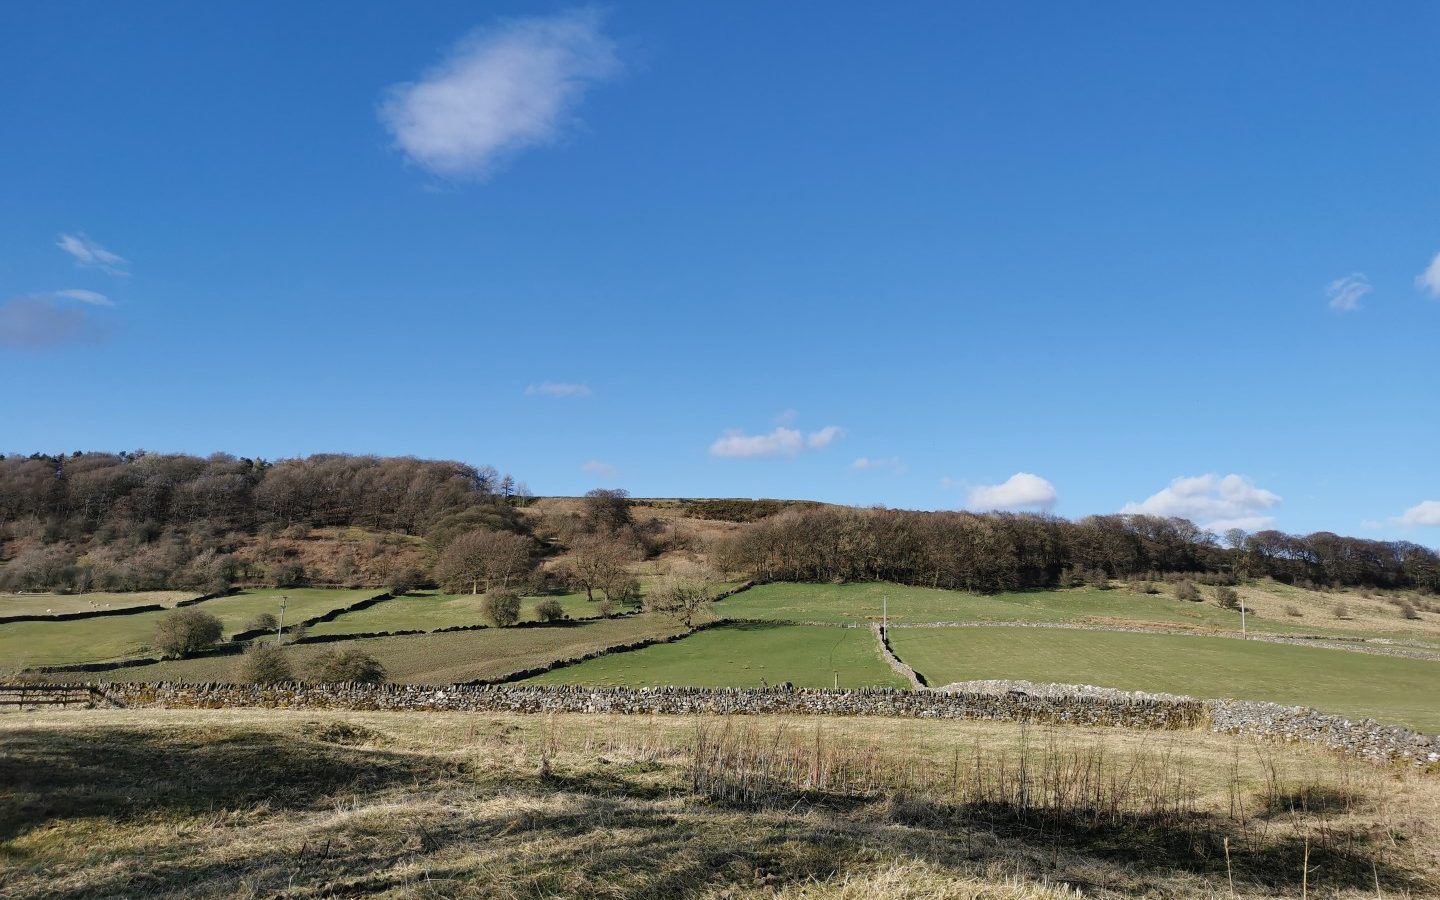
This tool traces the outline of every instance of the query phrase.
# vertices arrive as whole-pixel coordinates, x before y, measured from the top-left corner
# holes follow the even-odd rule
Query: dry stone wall
[[[786,714],[995,720],[1157,729],[1182,729],[1202,726],[1207,720],[1204,703],[1189,699],[1109,698],[1099,701],[1087,697],[1039,696],[1022,693],[951,693],[882,689],[836,690],[820,689],[598,688],[575,686],[503,686],[459,685],[448,687],[289,684],[277,686],[159,683],[114,683],[95,686],[117,705],[180,708],[264,707],[268,708],[552,713],[669,714]]]

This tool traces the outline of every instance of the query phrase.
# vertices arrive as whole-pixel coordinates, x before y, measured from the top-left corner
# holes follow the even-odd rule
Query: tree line
[[[795,509],[744,526],[714,549],[718,566],[766,581],[836,582],[874,580],[982,592],[1048,588],[1068,583],[1076,571],[1123,579],[1166,573],[1205,573],[1249,577],[1267,576],[1289,583],[1440,591],[1440,554],[1411,542],[1365,540],[1324,532],[1300,536],[1271,531],[1227,533],[1225,540],[1185,519],[1139,515],[1099,515],[1072,521],[1048,515],[1003,513],[929,512],[827,506]]]
[[[337,454],[271,461],[219,454],[206,457],[138,451],[114,453],[77,452],[67,455],[0,456],[0,587],[11,589],[69,588],[77,590],[216,589],[243,574],[232,552],[248,536],[277,529],[340,526],[426,537],[441,542],[477,529],[525,531],[515,507],[530,493],[522,484],[488,466],[478,467],[459,462]]]

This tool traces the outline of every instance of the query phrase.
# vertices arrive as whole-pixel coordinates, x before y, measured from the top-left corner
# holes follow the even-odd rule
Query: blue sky
[[[1065,4],[628,3],[599,7],[514,3],[154,4],[6,3],[0,10],[0,342],[0,449],[15,452],[134,448],[275,457],[335,450],[457,458],[511,470],[540,494],[622,485],[637,495],[798,497],[921,508],[1042,507],[1070,517],[1130,508],[1302,532],[1323,529],[1440,544],[1440,178],[1438,6],[1433,3]]]

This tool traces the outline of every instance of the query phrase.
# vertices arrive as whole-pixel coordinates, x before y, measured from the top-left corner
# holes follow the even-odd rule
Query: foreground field
[[[0,617],[19,615],[43,615],[112,610],[149,605],[173,607],[177,602],[199,596],[198,592],[172,591],[136,592],[93,592],[78,594],[32,593],[0,593]]]
[[[0,668],[94,662],[140,655],[149,652],[156,625],[167,613],[158,611],[119,616],[56,622],[25,622],[0,624]],[[285,620],[294,623],[345,606],[381,592],[376,589],[346,590],[306,588],[254,589],[206,601],[191,608],[211,613],[220,619],[227,636],[246,629],[256,616],[265,613],[279,616],[281,597],[286,599]]]
[[[1252,699],[1307,706],[1354,717],[1371,717],[1432,733],[1440,732],[1440,663],[1337,650],[1225,638],[999,626],[970,628],[892,628],[890,643],[900,657],[924,675],[932,686],[975,679],[1019,679],[1045,682],[1082,683],[1132,690],[1168,692],[1204,697]]]
[[[777,625],[750,623],[712,627],[679,641],[606,656],[549,672],[531,679],[532,683],[637,686],[751,687],[788,681],[800,687],[831,687],[837,679],[841,687],[907,687],[906,681],[894,674],[880,656],[878,645],[869,629]]]
[[[498,628],[431,634],[361,639],[345,642],[375,656],[386,669],[390,680],[400,683],[444,685],[475,680],[496,679],[562,659],[573,658],[618,645],[675,635],[684,630],[668,619],[645,614],[620,618],[595,620],[538,627]],[[54,676],[59,680],[159,681],[221,682],[238,680],[241,656],[231,655],[176,660],[113,670],[100,676],[84,673]],[[336,647],[338,643],[290,645],[284,652],[297,672],[303,673],[316,656]]]
[[[1358,897],[1435,896],[1440,792],[1433,776],[1202,733],[1152,733],[907,720],[652,718],[325,712],[80,710],[0,715],[0,896],[331,897],[881,898],[1051,898],[1083,896],[1256,897]]]

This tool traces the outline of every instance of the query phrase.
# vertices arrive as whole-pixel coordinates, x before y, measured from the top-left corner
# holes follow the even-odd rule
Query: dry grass
[[[1282,620],[1294,625],[1305,625],[1317,633],[1349,634],[1358,637],[1380,636],[1415,640],[1440,648],[1440,613],[1421,612],[1416,620],[1406,620],[1391,599],[1406,596],[1403,592],[1385,592],[1355,589],[1320,591],[1264,580],[1236,587],[1248,608],[1267,620]],[[1332,611],[1338,603],[1343,603],[1347,611],[1346,618],[1337,618]],[[1298,616],[1290,612],[1291,608],[1299,612]]]
[[[0,896],[318,897],[323,896],[523,897],[1050,898],[1084,896],[1230,896],[1230,877],[1239,896],[1298,896],[1307,848],[1314,896],[1376,896],[1435,895],[1435,831],[1440,792],[1434,776],[1203,733],[1164,735],[1101,729],[1026,729],[999,723],[856,720],[359,713],[121,710],[0,714]]]

